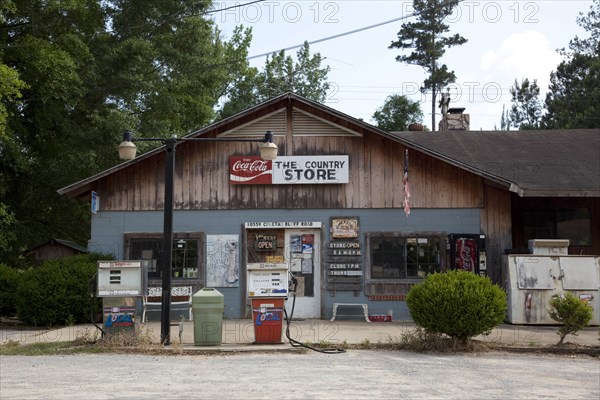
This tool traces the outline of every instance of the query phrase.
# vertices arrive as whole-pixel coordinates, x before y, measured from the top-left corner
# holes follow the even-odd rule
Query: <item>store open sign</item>
[[[275,251],[277,247],[277,237],[274,235],[263,236],[261,235],[257,235],[255,241],[255,251]]]

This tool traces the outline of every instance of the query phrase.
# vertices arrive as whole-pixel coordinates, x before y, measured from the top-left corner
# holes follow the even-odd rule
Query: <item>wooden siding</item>
[[[402,183],[404,146],[373,132],[349,132],[346,127],[336,127],[322,118],[315,118],[308,124],[308,114],[295,110],[289,113],[275,112],[260,121],[260,127],[285,125],[282,116],[293,119],[291,135],[279,135],[275,137],[280,154],[307,155],[349,155],[349,184],[267,185],[229,185],[229,157],[237,155],[258,155],[257,143],[181,142],[176,150],[174,205],[178,210],[212,209],[313,208],[401,208],[403,204],[403,187]],[[483,208],[484,195],[482,178],[416,151],[409,150],[409,174],[413,208]],[[161,210],[164,206],[164,153],[160,152],[155,155],[99,180],[95,189],[101,197],[101,210]],[[255,123],[247,123],[240,132],[230,130],[224,136],[246,136],[255,131]],[[304,134],[295,135],[297,130]]]
[[[27,255],[33,259],[35,264],[39,265],[46,261],[51,260],[64,258],[76,255],[82,253],[82,252],[72,248],[59,244],[55,243],[51,244],[50,243],[39,247],[32,251]]]
[[[293,130],[294,136],[308,135],[315,136],[346,136],[350,135],[355,136],[360,136],[360,134],[349,129],[332,123],[320,118],[318,118],[294,107],[292,116],[293,124]]]
[[[263,117],[252,120],[241,126],[230,129],[222,133],[222,136],[245,136],[252,137],[250,136],[262,137],[266,131],[271,131],[277,135],[281,135],[285,134],[286,126],[286,114],[285,109],[282,108],[271,113]]]
[[[485,196],[485,207],[480,210],[481,232],[486,233],[486,261],[488,270],[487,275],[496,283],[501,284],[501,277],[502,259],[505,249],[512,248],[511,193],[505,190],[486,185],[484,188]]]

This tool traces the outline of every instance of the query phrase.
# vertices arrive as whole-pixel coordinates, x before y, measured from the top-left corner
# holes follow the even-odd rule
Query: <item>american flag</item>
[[[407,217],[410,213],[410,196],[411,196],[410,192],[408,174],[408,149],[405,149],[404,160],[404,172],[403,176],[404,198],[404,211]]]

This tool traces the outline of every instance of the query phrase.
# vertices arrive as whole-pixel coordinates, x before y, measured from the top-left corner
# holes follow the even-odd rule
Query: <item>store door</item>
[[[320,258],[321,250],[321,245],[320,230],[310,229],[286,229],[285,234],[285,248],[284,257],[289,266],[290,273],[297,279],[297,285],[295,303],[293,314],[293,318],[320,318],[320,312],[321,300],[320,296],[321,278]],[[291,315],[292,307],[294,300],[294,294],[290,292],[290,296],[286,302],[286,309],[288,316]]]

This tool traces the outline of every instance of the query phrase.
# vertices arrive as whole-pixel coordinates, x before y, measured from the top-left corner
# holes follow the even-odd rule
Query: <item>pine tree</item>
[[[556,129],[565,128],[600,128],[600,0],[594,0],[587,15],[580,13],[576,23],[590,35],[586,38],[576,37],[569,42],[569,50],[561,49],[560,52],[565,58],[551,74],[549,89],[545,102],[547,109],[547,113],[544,117],[545,126]]]
[[[414,22],[404,23],[397,35],[398,40],[391,43],[389,49],[414,49],[409,55],[400,55],[396,56],[396,61],[420,66],[428,72],[429,76],[424,82],[421,91],[431,89],[432,97],[431,101],[432,109],[432,130],[436,131],[436,97],[443,87],[456,81],[456,76],[453,71],[449,71],[447,65],[439,63],[447,48],[467,43],[467,39],[457,34],[450,36],[442,36],[449,31],[449,26],[444,21],[458,4],[460,0],[413,0],[414,15],[418,19]]]
[[[535,79],[532,83],[526,78],[519,85],[516,79],[514,85],[509,89],[512,96],[512,105],[509,111],[509,126],[512,126],[520,130],[539,129],[541,124],[542,110],[542,105],[539,97],[540,93],[540,89]]]

